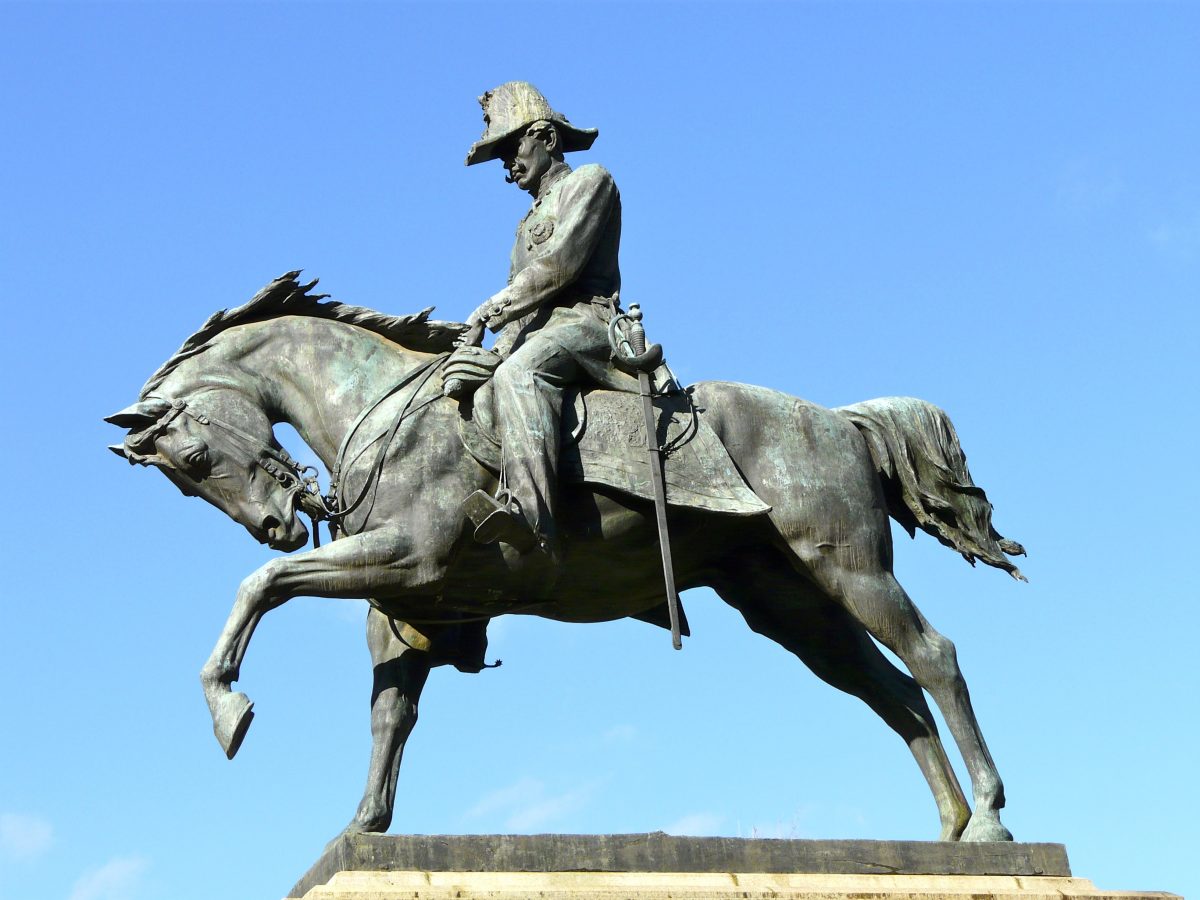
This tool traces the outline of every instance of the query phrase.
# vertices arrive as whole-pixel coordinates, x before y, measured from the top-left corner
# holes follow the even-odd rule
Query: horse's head
[[[297,515],[297,506],[304,488],[301,469],[275,439],[268,417],[237,390],[212,389],[186,398],[151,394],[129,407],[106,418],[107,422],[130,429],[123,443],[109,448],[132,463],[157,467],[186,495],[201,497],[244,526],[260,542],[285,551],[297,550],[307,542],[308,531]]]

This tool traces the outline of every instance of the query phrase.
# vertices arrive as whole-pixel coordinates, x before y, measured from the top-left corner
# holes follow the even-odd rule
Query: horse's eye
[[[188,474],[196,478],[203,478],[211,471],[211,462],[207,447],[201,446],[196,446],[187,449],[180,457],[180,461]]]

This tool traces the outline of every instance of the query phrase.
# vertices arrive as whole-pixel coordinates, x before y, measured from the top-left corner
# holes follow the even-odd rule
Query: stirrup
[[[464,514],[474,525],[474,539],[481,544],[507,543],[522,554],[529,552],[538,546],[535,534],[523,517],[509,506],[501,503],[483,490],[477,490],[468,496],[463,506]]]

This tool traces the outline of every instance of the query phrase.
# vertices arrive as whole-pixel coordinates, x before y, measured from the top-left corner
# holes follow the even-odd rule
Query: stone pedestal
[[[1175,894],[1098,890],[1089,880],[1072,877],[1064,846],[1057,844],[824,841],[677,837],[656,833],[628,835],[472,835],[458,836],[346,835],[336,840],[287,896],[299,900],[555,900],[911,900],[1072,900],[1175,900]]]

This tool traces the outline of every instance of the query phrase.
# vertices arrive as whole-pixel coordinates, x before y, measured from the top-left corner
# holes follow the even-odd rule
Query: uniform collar
[[[571,167],[565,164],[555,171],[544,176],[539,186],[537,197],[535,198],[534,205],[537,205],[546,198],[552,188],[561,180],[571,173]]]

